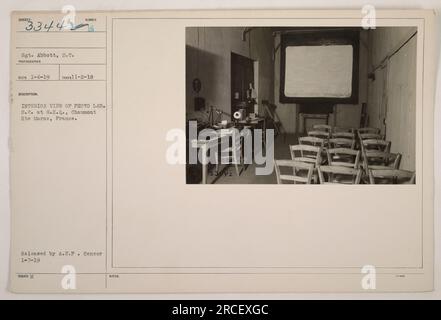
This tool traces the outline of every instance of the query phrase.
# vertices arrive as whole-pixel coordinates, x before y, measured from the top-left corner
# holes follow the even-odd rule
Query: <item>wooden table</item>
[[[222,129],[217,130],[218,135],[214,138],[207,140],[203,140],[195,139],[191,141],[191,147],[201,149],[202,157],[202,184],[207,184],[208,168],[207,151],[213,147],[218,145],[222,138],[233,135],[232,129],[237,129],[233,127],[232,128]]]
[[[212,143],[216,143],[217,146],[219,138],[214,138],[216,139],[204,140],[199,140],[195,139],[191,141],[191,147],[201,149],[202,155],[202,184],[206,184],[207,182],[208,169],[207,152],[211,147]]]
[[[244,120],[236,122],[239,124],[244,128],[245,128],[248,126],[250,126],[252,130],[256,129],[261,128],[263,132],[262,133],[263,144],[265,147],[266,143],[266,119],[263,117],[259,117],[257,118],[251,119],[248,121]]]
[[[190,142],[192,147],[195,148],[201,149],[202,157],[202,184],[206,184],[208,175],[208,167],[207,152],[215,145],[217,146],[223,137],[230,136],[232,135],[234,129],[240,129],[236,127],[232,127],[225,129],[218,129],[217,132],[218,133],[217,137],[207,140],[203,140],[195,139]],[[263,131],[262,136],[264,147],[266,143],[266,122],[265,118],[257,118],[247,121],[239,121],[238,124],[244,128],[250,126],[253,130],[260,127]]]

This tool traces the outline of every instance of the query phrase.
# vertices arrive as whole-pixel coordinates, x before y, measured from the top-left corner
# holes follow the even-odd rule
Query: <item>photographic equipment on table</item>
[[[237,121],[241,121],[245,119],[246,114],[245,109],[240,109],[233,114],[233,118]]]

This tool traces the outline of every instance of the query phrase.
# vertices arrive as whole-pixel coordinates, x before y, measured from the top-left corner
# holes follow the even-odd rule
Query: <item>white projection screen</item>
[[[287,46],[285,50],[285,70],[284,93],[286,97],[293,98],[350,98],[352,94],[353,58],[353,45],[345,45],[323,45]]]

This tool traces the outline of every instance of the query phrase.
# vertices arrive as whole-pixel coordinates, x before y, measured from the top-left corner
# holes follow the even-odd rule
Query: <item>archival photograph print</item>
[[[73,22],[60,11],[17,11],[11,13],[10,37],[9,180],[10,233],[8,290],[15,293],[117,294],[264,295],[356,293],[430,293],[434,286],[434,178],[434,147],[436,86],[439,55],[436,13],[432,10],[377,10],[371,5],[349,10],[187,10],[78,11]],[[167,315],[190,315],[187,305],[176,303]],[[191,309],[191,316],[206,317],[202,310]]]
[[[416,76],[417,27],[381,27],[366,29],[359,27],[186,27],[186,184],[415,184],[417,177],[415,160],[416,146]]]

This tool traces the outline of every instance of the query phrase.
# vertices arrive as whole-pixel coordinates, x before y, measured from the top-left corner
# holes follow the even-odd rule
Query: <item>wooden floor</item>
[[[221,168],[221,172],[217,177],[213,172],[209,172],[207,183],[216,184],[277,184],[275,173],[273,171],[271,175],[256,175],[255,168],[256,170],[256,164],[249,164],[243,170],[242,166],[238,166],[241,171],[240,176],[237,176],[234,165],[226,165]],[[293,134],[286,134],[286,136],[280,135],[275,138],[274,151],[275,159],[291,159],[289,148],[289,144],[298,144],[297,135]]]

